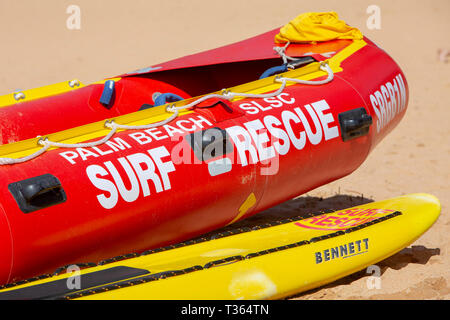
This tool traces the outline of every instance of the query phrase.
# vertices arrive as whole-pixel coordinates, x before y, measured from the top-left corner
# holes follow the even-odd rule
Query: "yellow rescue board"
[[[125,256],[105,261],[94,267],[81,270],[81,277],[76,273],[67,273],[19,284],[10,285],[0,291],[0,299],[44,299],[205,299],[278,299],[315,288],[365,268],[394,254],[413,242],[432,226],[439,216],[441,208],[439,200],[434,196],[426,194],[411,194],[387,200],[367,204],[326,214],[314,215],[304,218],[294,218],[251,229],[219,234],[212,240],[203,238],[164,248],[153,250],[131,258]]]

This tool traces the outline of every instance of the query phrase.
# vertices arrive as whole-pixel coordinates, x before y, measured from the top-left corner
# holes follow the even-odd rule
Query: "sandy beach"
[[[283,25],[301,13],[311,11],[335,11],[349,24],[356,27],[390,54],[405,72],[410,91],[409,105],[405,117],[399,125],[369,156],[365,163],[352,174],[271,209],[254,217],[251,221],[258,222],[271,217],[297,215],[305,211],[327,207],[335,209],[353,206],[363,202],[380,200],[410,193],[421,192],[431,193],[440,199],[442,206],[441,216],[434,226],[412,245],[378,264],[381,269],[381,289],[369,289],[367,285],[368,274],[364,270],[321,288],[292,297],[294,299],[450,299],[450,183],[450,112],[448,108],[450,97],[450,56],[446,57],[445,50],[450,50],[449,32],[450,28],[450,4],[449,0],[413,1],[320,0],[307,3],[290,0],[271,1],[267,0],[175,0],[171,1],[153,0],[111,1],[91,0],[49,0],[39,1],[17,0],[1,0],[0,5],[1,50],[0,95],[10,93],[18,89],[28,89],[76,78],[85,84],[179,57],[239,41]],[[381,15],[380,29],[369,28],[367,21],[370,15],[366,11],[369,5],[378,5]],[[70,15],[66,10],[71,5],[77,5],[81,11],[80,29],[68,28],[67,21]]]

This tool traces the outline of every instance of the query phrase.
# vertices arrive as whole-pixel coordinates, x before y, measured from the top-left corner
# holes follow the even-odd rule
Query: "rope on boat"
[[[49,145],[45,145],[45,146],[36,152],[27,156],[20,158],[0,158],[0,165],[5,165],[16,164],[26,162],[33,159],[46,152],[50,147]]]
[[[170,117],[162,121],[145,125],[134,126],[118,124],[111,120],[107,120],[104,125],[111,130],[106,136],[99,140],[91,142],[82,143],[68,144],[50,141],[48,138],[40,138],[37,143],[43,147],[34,153],[24,157],[18,158],[0,158],[0,165],[11,165],[26,162],[35,158],[46,152],[50,147],[67,148],[80,148],[94,147],[106,143],[116,133],[118,129],[129,130],[143,130],[162,126],[169,123],[173,120],[178,117],[180,110],[184,110],[192,108],[204,101],[213,98],[223,98],[231,100],[237,97],[254,98],[268,98],[276,96],[283,92],[287,85],[287,82],[294,82],[298,84],[311,85],[322,85],[331,82],[334,78],[334,73],[326,62],[321,62],[319,69],[328,73],[327,79],[321,80],[305,80],[276,76],[273,81],[281,83],[281,87],[272,93],[260,94],[254,94],[233,92],[225,89],[219,94],[208,94],[190,103],[183,106],[177,107],[173,104],[166,107],[167,112],[173,113]],[[296,60],[286,55],[285,51],[289,43],[284,47],[274,47],[274,50],[282,56],[283,61],[292,60]]]

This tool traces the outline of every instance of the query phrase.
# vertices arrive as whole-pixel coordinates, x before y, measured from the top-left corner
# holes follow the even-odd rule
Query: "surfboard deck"
[[[398,252],[413,242],[432,226],[439,216],[441,208],[439,200],[432,195],[419,193],[366,204],[330,213],[288,219],[252,228],[244,228],[215,235],[214,239],[200,238],[167,247],[150,250],[139,255],[133,254],[113,258],[99,263],[95,266],[78,271],[51,276],[44,276],[19,283],[4,286],[0,292],[0,299],[222,299],[278,299],[318,287],[370,266]]]

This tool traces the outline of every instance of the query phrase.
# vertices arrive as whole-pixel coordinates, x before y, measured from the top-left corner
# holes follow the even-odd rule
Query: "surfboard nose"
[[[423,202],[423,205],[427,207],[427,210],[429,214],[434,214],[436,219],[437,219],[440,214],[441,210],[441,203],[439,199],[435,196],[431,194],[425,193],[417,193],[412,195],[417,199],[418,202]]]
[[[414,210],[409,209],[415,216],[415,226],[420,229],[422,233],[429,229],[437,220],[440,214],[441,210],[441,204],[439,199],[435,196],[430,194],[424,193],[409,194],[409,200],[406,205],[410,207],[414,207]]]

